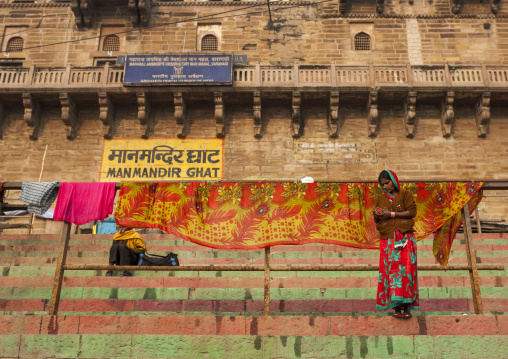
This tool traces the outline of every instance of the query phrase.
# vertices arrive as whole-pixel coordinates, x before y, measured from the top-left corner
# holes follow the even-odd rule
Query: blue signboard
[[[232,85],[232,55],[228,54],[210,55],[190,55],[127,55],[125,63],[124,86],[131,86],[172,85]]]

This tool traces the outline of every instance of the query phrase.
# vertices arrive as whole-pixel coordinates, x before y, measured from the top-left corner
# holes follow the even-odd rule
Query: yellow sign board
[[[223,139],[218,139],[116,139],[112,140],[104,140],[104,147],[99,182],[140,181],[195,181],[219,179],[223,178]]]

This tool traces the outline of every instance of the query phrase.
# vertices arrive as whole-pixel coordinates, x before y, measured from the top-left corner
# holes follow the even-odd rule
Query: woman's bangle
[[[391,218],[395,218],[395,212],[391,212]]]

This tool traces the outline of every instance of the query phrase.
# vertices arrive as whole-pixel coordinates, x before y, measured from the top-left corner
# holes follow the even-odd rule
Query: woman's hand
[[[382,219],[387,219],[391,217],[391,212],[384,210],[378,207],[373,211],[374,219],[376,223],[378,222]]]
[[[382,218],[383,219],[385,220],[391,218],[391,212],[386,210],[382,210],[382,213],[377,212],[379,213],[377,215],[381,221]]]

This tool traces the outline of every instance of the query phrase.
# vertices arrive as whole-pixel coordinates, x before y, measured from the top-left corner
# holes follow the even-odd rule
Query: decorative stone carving
[[[293,91],[292,102],[292,130],[293,134],[292,136],[293,138],[297,138],[301,137],[303,128],[303,123],[300,110],[301,104],[301,93],[297,91]]]
[[[461,7],[460,0],[451,0],[451,9],[454,14],[455,14],[459,13]]]
[[[497,14],[497,13],[500,9],[499,3],[500,5],[500,0],[493,0],[491,7],[491,9],[492,13]]]
[[[138,0],[129,0],[128,5],[128,9],[131,17],[131,21],[134,26],[137,26],[140,22],[138,8]]]
[[[131,17],[132,24],[135,26],[148,26],[150,21],[151,7],[151,0],[129,0],[128,7]]]
[[[328,120],[329,134],[330,138],[338,138],[340,128],[339,119],[339,91],[332,91],[330,94],[330,104]]]
[[[339,10],[341,14],[345,14],[347,5],[347,0],[340,0],[339,6]]]
[[[447,137],[451,136],[455,119],[454,116],[454,110],[453,106],[455,93],[452,91],[448,91],[445,96],[442,103],[441,112],[441,124],[443,136]]]
[[[88,27],[92,27],[95,13],[95,6],[93,0],[80,0],[80,6],[84,21],[85,25]]]
[[[71,0],[71,9],[75,16],[75,22],[78,28],[87,27],[92,27],[95,11],[95,5],[93,0]]]
[[[376,12],[380,14],[382,14],[384,11],[384,1],[386,0],[376,0]],[[345,14],[347,6],[347,0],[339,0],[339,10],[341,14]],[[412,0],[410,0],[410,3],[412,3]],[[355,1],[353,0],[352,0],[350,1]]]
[[[214,95],[215,110],[216,130],[216,136],[219,138],[223,138],[225,135],[225,131],[224,110],[224,106],[222,92],[215,92]]]
[[[482,137],[482,138],[486,137],[488,131],[490,120],[490,104],[491,92],[483,92],[479,98],[476,104],[475,112],[476,116],[476,124],[478,137]]]
[[[177,127],[177,138],[185,138],[188,133],[189,125],[186,112],[186,106],[185,101],[183,97],[183,92],[175,92],[174,95],[174,101],[175,111],[174,116],[176,121]]]
[[[368,112],[368,133],[369,137],[375,137],[378,127],[379,123],[378,116],[378,91],[372,91],[369,93]]]
[[[261,99],[261,95],[260,91],[255,91],[254,94],[253,98],[254,124],[254,136],[257,140],[262,138],[262,120]]]
[[[76,104],[72,97],[67,93],[60,93],[59,97],[61,105],[61,116],[62,120],[66,126],[70,127],[69,135],[68,133],[67,138],[69,140],[73,140],[79,133],[80,128],[82,123],[78,117],[78,109]]]
[[[22,98],[23,98],[24,112],[24,119],[28,126],[33,128],[32,134],[29,136],[30,140],[37,140],[39,136],[39,132],[41,127],[41,123],[42,107],[40,103],[34,99],[30,93],[23,93]]]
[[[5,120],[6,112],[5,106],[1,103],[0,104],[0,140],[3,139],[3,128]]]
[[[415,126],[416,112],[416,104],[417,92],[408,92],[404,106],[404,110],[405,114],[404,120],[406,135],[409,139],[414,137]]]
[[[138,4],[138,8],[140,21],[140,25],[143,26],[148,26],[150,22],[151,8],[151,0],[139,0]]]
[[[147,96],[145,92],[139,92],[135,95],[137,96],[138,112],[138,119],[143,127],[145,127],[145,133],[141,137],[147,140],[153,134],[156,121],[155,117],[151,115],[151,103]]]
[[[111,100],[109,95],[105,92],[99,92],[99,103],[100,113],[99,118],[103,123],[107,130],[104,135],[103,135],[105,139],[112,139],[115,125],[115,108],[114,104]]]

